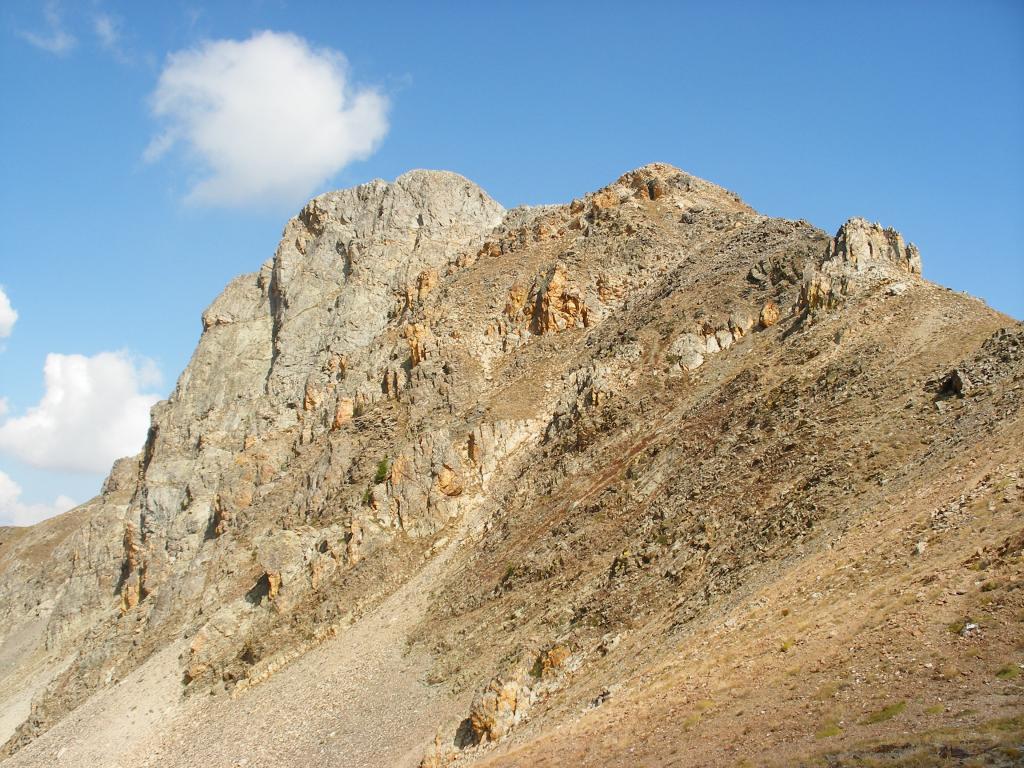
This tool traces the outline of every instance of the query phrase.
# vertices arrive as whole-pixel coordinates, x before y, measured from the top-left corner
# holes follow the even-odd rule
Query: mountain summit
[[[853,217],[832,237],[805,222],[764,217],[727,190],[665,164],[651,164],[569,204],[505,210],[473,183],[453,173],[420,170],[314,198],[286,225],[276,253],[253,273],[234,279],[202,315],[202,337],[171,397],[156,406],[143,451],[116,463],[99,496],[66,514],[27,529],[0,529],[0,735],[7,766],[304,766],[811,765],[909,764],[950,755],[1006,766],[1022,740],[1024,557],[1024,326],[973,299],[924,280],[920,253],[896,231]]]

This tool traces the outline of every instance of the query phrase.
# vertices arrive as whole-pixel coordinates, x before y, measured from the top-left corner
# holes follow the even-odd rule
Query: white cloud
[[[120,39],[120,26],[119,21],[107,14],[100,14],[94,18],[94,30],[102,46],[108,49],[116,49]]]
[[[123,64],[128,65],[133,63],[134,57],[126,51],[123,45],[123,22],[121,18],[107,13],[99,13],[93,17],[93,31],[101,47],[116,60]]]
[[[205,175],[189,190],[188,201],[203,204],[234,205],[268,201],[295,204],[352,161],[369,157],[388,131],[386,98],[375,90],[351,86],[345,57],[331,49],[315,49],[295,35],[264,31],[243,41],[215,40],[169,55],[150,103],[155,116],[165,121],[166,129],[151,141],[144,158],[154,161],[180,142]]]
[[[12,306],[2,286],[0,286],[0,338],[4,338],[9,337],[18,318],[18,313]]]
[[[64,29],[60,12],[55,2],[48,2],[44,8],[44,14],[47,30],[42,34],[24,31],[20,33],[21,37],[34,46],[40,49],[59,56],[65,55],[71,51],[77,43],[76,38]]]
[[[0,451],[32,466],[49,469],[86,472],[106,472],[115,458],[135,454],[142,448],[149,425],[149,409],[160,397],[141,391],[159,384],[159,372],[152,361],[134,359],[122,352],[104,352],[93,356],[48,354],[44,368],[45,392],[40,402],[20,416],[9,416],[0,426]]]
[[[42,520],[64,512],[76,506],[76,502],[65,495],[60,495],[50,504],[31,504],[23,503],[20,499],[22,488],[4,472],[0,471],[0,525],[9,525],[22,526],[31,525]]]

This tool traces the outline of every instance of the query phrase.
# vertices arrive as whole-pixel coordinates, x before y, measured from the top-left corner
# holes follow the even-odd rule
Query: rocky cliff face
[[[407,721],[407,740],[376,747],[377,765],[485,760],[498,741],[538,739],[528,764],[541,764],[547,730],[584,706],[597,711],[619,687],[654,678],[665,645],[729,637],[728,611],[778,591],[853,527],[884,520],[891,505],[902,506],[907,532],[959,452],[990,441],[978,498],[1003,487],[1013,510],[1019,505],[1021,332],[1009,319],[922,280],[918,250],[894,231],[851,218],[832,239],[808,224],[762,217],[727,190],[656,163],[570,204],[506,211],[472,183],[451,173],[419,171],[314,198],[285,228],[278,250],[256,273],[235,279],[202,316],[202,340],[170,399],[156,406],[141,455],[117,463],[99,498],[60,518],[0,537],[0,698],[5,702],[6,753],[27,764],[55,756],[74,722],[125,681],[156,667],[175,681],[167,715],[214,726],[203,707],[246,707],[317,653],[351,646],[384,610],[405,616],[378,639],[413,654],[423,691],[443,690],[443,705]],[[996,499],[992,518],[972,546],[1012,545],[1013,518]],[[144,753],[181,733],[155,727],[125,744]],[[386,694],[369,687],[352,706],[374,709]],[[393,607],[403,589],[426,601],[414,611]],[[946,385],[954,367],[979,389]],[[611,667],[623,637],[634,655]],[[852,605],[866,587],[860,583],[844,591]],[[243,738],[208,732],[209,744]],[[416,688],[399,705],[419,707]],[[214,760],[213,747],[188,759]],[[555,738],[550,753],[570,759]],[[1004,558],[1010,582],[1020,569]]]

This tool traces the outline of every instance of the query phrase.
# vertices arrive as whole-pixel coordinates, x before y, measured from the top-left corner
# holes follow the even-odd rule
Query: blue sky
[[[1016,318],[1024,317],[1024,258],[1019,231],[1024,211],[1024,2],[940,2],[622,3],[397,3],[381,2],[123,3],[82,0],[74,3],[6,2],[0,12],[0,140],[4,148],[0,209],[0,285],[18,319],[11,327],[0,304],[0,434],[0,522],[32,520],[97,492],[111,451],[142,443],[146,410],[154,398],[168,394],[198,339],[200,313],[233,275],[255,269],[273,253],[284,222],[312,194],[422,167],[452,169],[474,180],[505,205],[567,201],[652,160],[668,162],[734,190],[763,213],[808,220],[829,232],[855,214],[895,227],[921,247],[926,278],[977,295]],[[261,84],[276,77],[304,86],[283,89]],[[269,120],[245,119],[247,109],[280,117]],[[257,103],[234,97],[248,88]]]

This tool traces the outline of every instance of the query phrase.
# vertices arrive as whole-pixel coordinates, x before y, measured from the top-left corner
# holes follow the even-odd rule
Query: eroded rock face
[[[168,566],[161,552],[171,548],[180,557],[203,542],[202,523],[182,529],[182,508],[204,517],[222,486],[238,474],[238,448],[249,443],[248,455],[265,448],[260,458],[270,472],[279,471],[288,457],[274,436],[293,427],[303,430],[305,442],[316,434],[341,427],[353,415],[357,403],[369,403],[394,392],[377,384],[388,370],[385,350],[370,344],[385,330],[410,285],[421,298],[435,285],[437,272],[501,221],[502,209],[478,188],[454,174],[414,170],[390,184],[378,182],[316,198],[287,226],[276,256],[257,274],[236,279],[206,313],[206,330],[193,359],[170,400],[154,409],[154,432],[136,514],[146,547],[148,590],[154,589]],[[412,323],[406,334],[414,366],[429,354],[427,333]]]
[[[425,327],[410,322],[404,339],[392,334],[401,318],[435,291],[442,272],[500,223],[505,211],[476,186],[453,173],[414,170],[391,183],[379,181],[317,197],[287,224],[276,254],[256,273],[234,279],[202,315],[203,335],[172,396],[153,409],[152,426],[143,457],[128,474],[117,468],[108,481],[107,497],[119,496],[110,509],[120,532],[105,545],[114,559],[110,584],[120,612],[135,617],[147,628],[146,641],[128,653],[141,658],[184,624],[217,625],[209,636],[243,638],[260,615],[236,608],[231,597],[214,596],[221,590],[243,596],[259,575],[249,571],[247,547],[260,551],[263,536],[253,525],[273,507],[299,519],[328,515],[336,520],[343,549],[375,546],[394,527],[431,531],[437,524],[416,521],[432,502],[405,498],[397,490],[384,513],[298,489],[295,480],[305,475],[324,488],[332,488],[356,470],[362,438],[346,432],[363,409],[388,397],[395,398],[408,386],[409,372],[391,361],[400,344],[407,347],[412,366],[422,366],[435,348]],[[233,643],[209,644],[190,667],[192,679],[218,674]],[[267,602],[280,608],[293,587],[288,573],[307,556],[298,554],[298,563],[269,569]],[[332,433],[337,447],[316,462],[296,456],[297,447],[325,440]],[[118,627],[109,625],[96,635],[112,665],[121,655]],[[443,475],[435,495],[446,500],[460,494],[458,476]],[[295,551],[316,550],[317,536],[299,535]],[[77,702],[74,694],[51,703],[54,713]],[[72,665],[67,675],[84,681],[83,669]],[[102,606],[104,589],[87,588]],[[431,474],[428,461],[423,480],[429,488]],[[40,711],[38,729],[51,717]],[[97,679],[106,674],[93,658]]]

